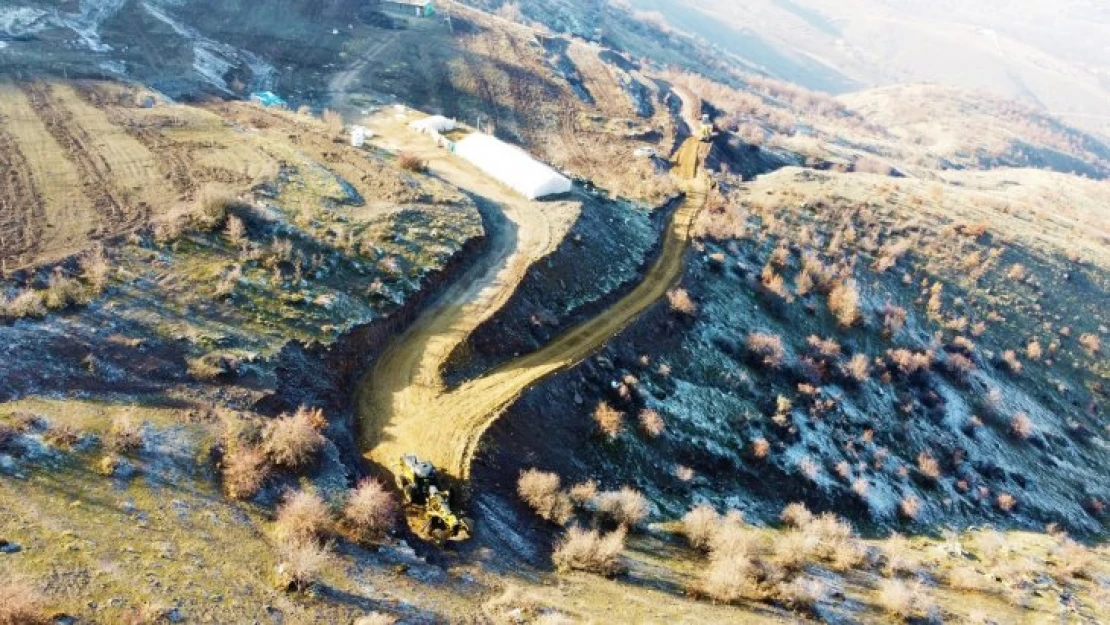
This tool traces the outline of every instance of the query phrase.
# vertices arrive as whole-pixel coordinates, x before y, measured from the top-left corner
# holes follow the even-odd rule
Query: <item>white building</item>
[[[572,182],[552,168],[538,161],[521,148],[504,142],[492,136],[480,133],[472,133],[455,144],[454,151],[457,155],[475,165],[488,175],[513,189],[525,197],[532,200],[553,195],[568,193],[572,190]]]
[[[425,134],[440,134],[454,130],[457,126],[456,121],[439,115],[435,115],[412,122],[408,125],[412,129]]]

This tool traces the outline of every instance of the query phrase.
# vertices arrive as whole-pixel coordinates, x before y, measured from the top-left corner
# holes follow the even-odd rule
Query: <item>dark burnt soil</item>
[[[513,356],[533,351],[570,327],[600,313],[609,305],[634,288],[643,272],[658,252],[661,231],[677,202],[668,203],[663,209],[652,211],[638,205],[583,195],[584,205],[580,216],[563,242],[552,254],[532,266],[517,291],[497,314],[478,328],[453,352],[444,368],[445,379],[450,387],[495,367]]]

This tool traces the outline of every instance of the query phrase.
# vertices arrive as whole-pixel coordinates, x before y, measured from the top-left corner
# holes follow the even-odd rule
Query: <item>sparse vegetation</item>
[[[747,348],[764,365],[771,368],[780,368],[785,361],[786,353],[781,340],[777,335],[763,332],[758,332],[747,335]]]
[[[559,525],[565,525],[571,518],[573,514],[573,501],[572,496],[562,491],[560,477],[554,473],[544,472],[534,469],[530,469],[521,473],[517,485],[517,491],[519,495],[541,518]],[[578,496],[583,501],[590,499],[594,495],[579,491]]]
[[[258,493],[268,476],[270,468],[265,453],[257,447],[236,442],[225,454],[222,467],[223,485],[225,492],[230,498],[243,500],[249,499]]]
[[[698,309],[697,305],[689,294],[685,289],[677,288],[668,291],[667,296],[668,301],[672,310],[683,315],[690,316],[696,315]]]
[[[606,491],[598,493],[595,499],[597,509],[599,513],[625,528],[633,528],[638,525],[648,516],[650,509],[647,499],[638,491],[629,487],[623,487],[616,491]]]
[[[317,494],[302,490],[287,493],[277,512],[274,528],[274,534],[279,544],[296,546],[302,543],[311,543],[323,539],[332,528],[331,514],[325,501]]]
[[[263,431],[263,449],[272,462],[280,466],[293,469],[301,468],[312,462],[326,441],[320,432],[325,423],[321,411],[302,407],[292,414],[281,416],[267,423]]]
[[[398,513],[398,507],[393,495],[375,478],[366,478],[350,493],[343,511],[343,520],[354,536],[360,541],[369,542],[379,540],[393,529]]]
[[[620,435],[624,427],[624,413],[616,409],[607,402],[600,402],[594,410],[593,417],[595,422],[599,430],[602,434],[610,439],[615,439]]]

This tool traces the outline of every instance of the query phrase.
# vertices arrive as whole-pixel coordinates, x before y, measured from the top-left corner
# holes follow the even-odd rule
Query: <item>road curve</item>
[[[482,262],[477,268],[445,292],[418,320],[389,346],[356,390],[356,404],[367,458],[388,469],[402,453],[414,453],[432,462],[444,472],[463,480],[469,479],[470,467],[483,434],[523,391],[545,378],[585,360],[665,294],[680,278],[694,220],[704,205],[709,182],[698,166],[700,144],[691,138],[678,153],[676,170],[685,176],[686,198],[674,213],[665,232],[659,256],[636,288],[597,316],[571,328],[535,352],[521,356],[449,391],[440,377],[440,367],[452,348],[507,300],[520,282],[498,280],[505,251],[494,244],[493,262]],[[525,254],[520,263],[536,255]]]

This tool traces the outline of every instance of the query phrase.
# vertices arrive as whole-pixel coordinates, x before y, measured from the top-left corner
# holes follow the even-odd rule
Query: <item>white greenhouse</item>
[[[458,124],[454,120],[439,115],[435,115],[409,123],[409,127],[414,130],[426,134],[432,134],[448,132],[454,130]]]
[[[522,149],[482,133],[473,133],[464,138],[456,144],[454,150],[457,155],[470,162],[487,174],[531,200],[548,196],[569,193],[572,189],[571,181],[550,167],[538,161]]]

